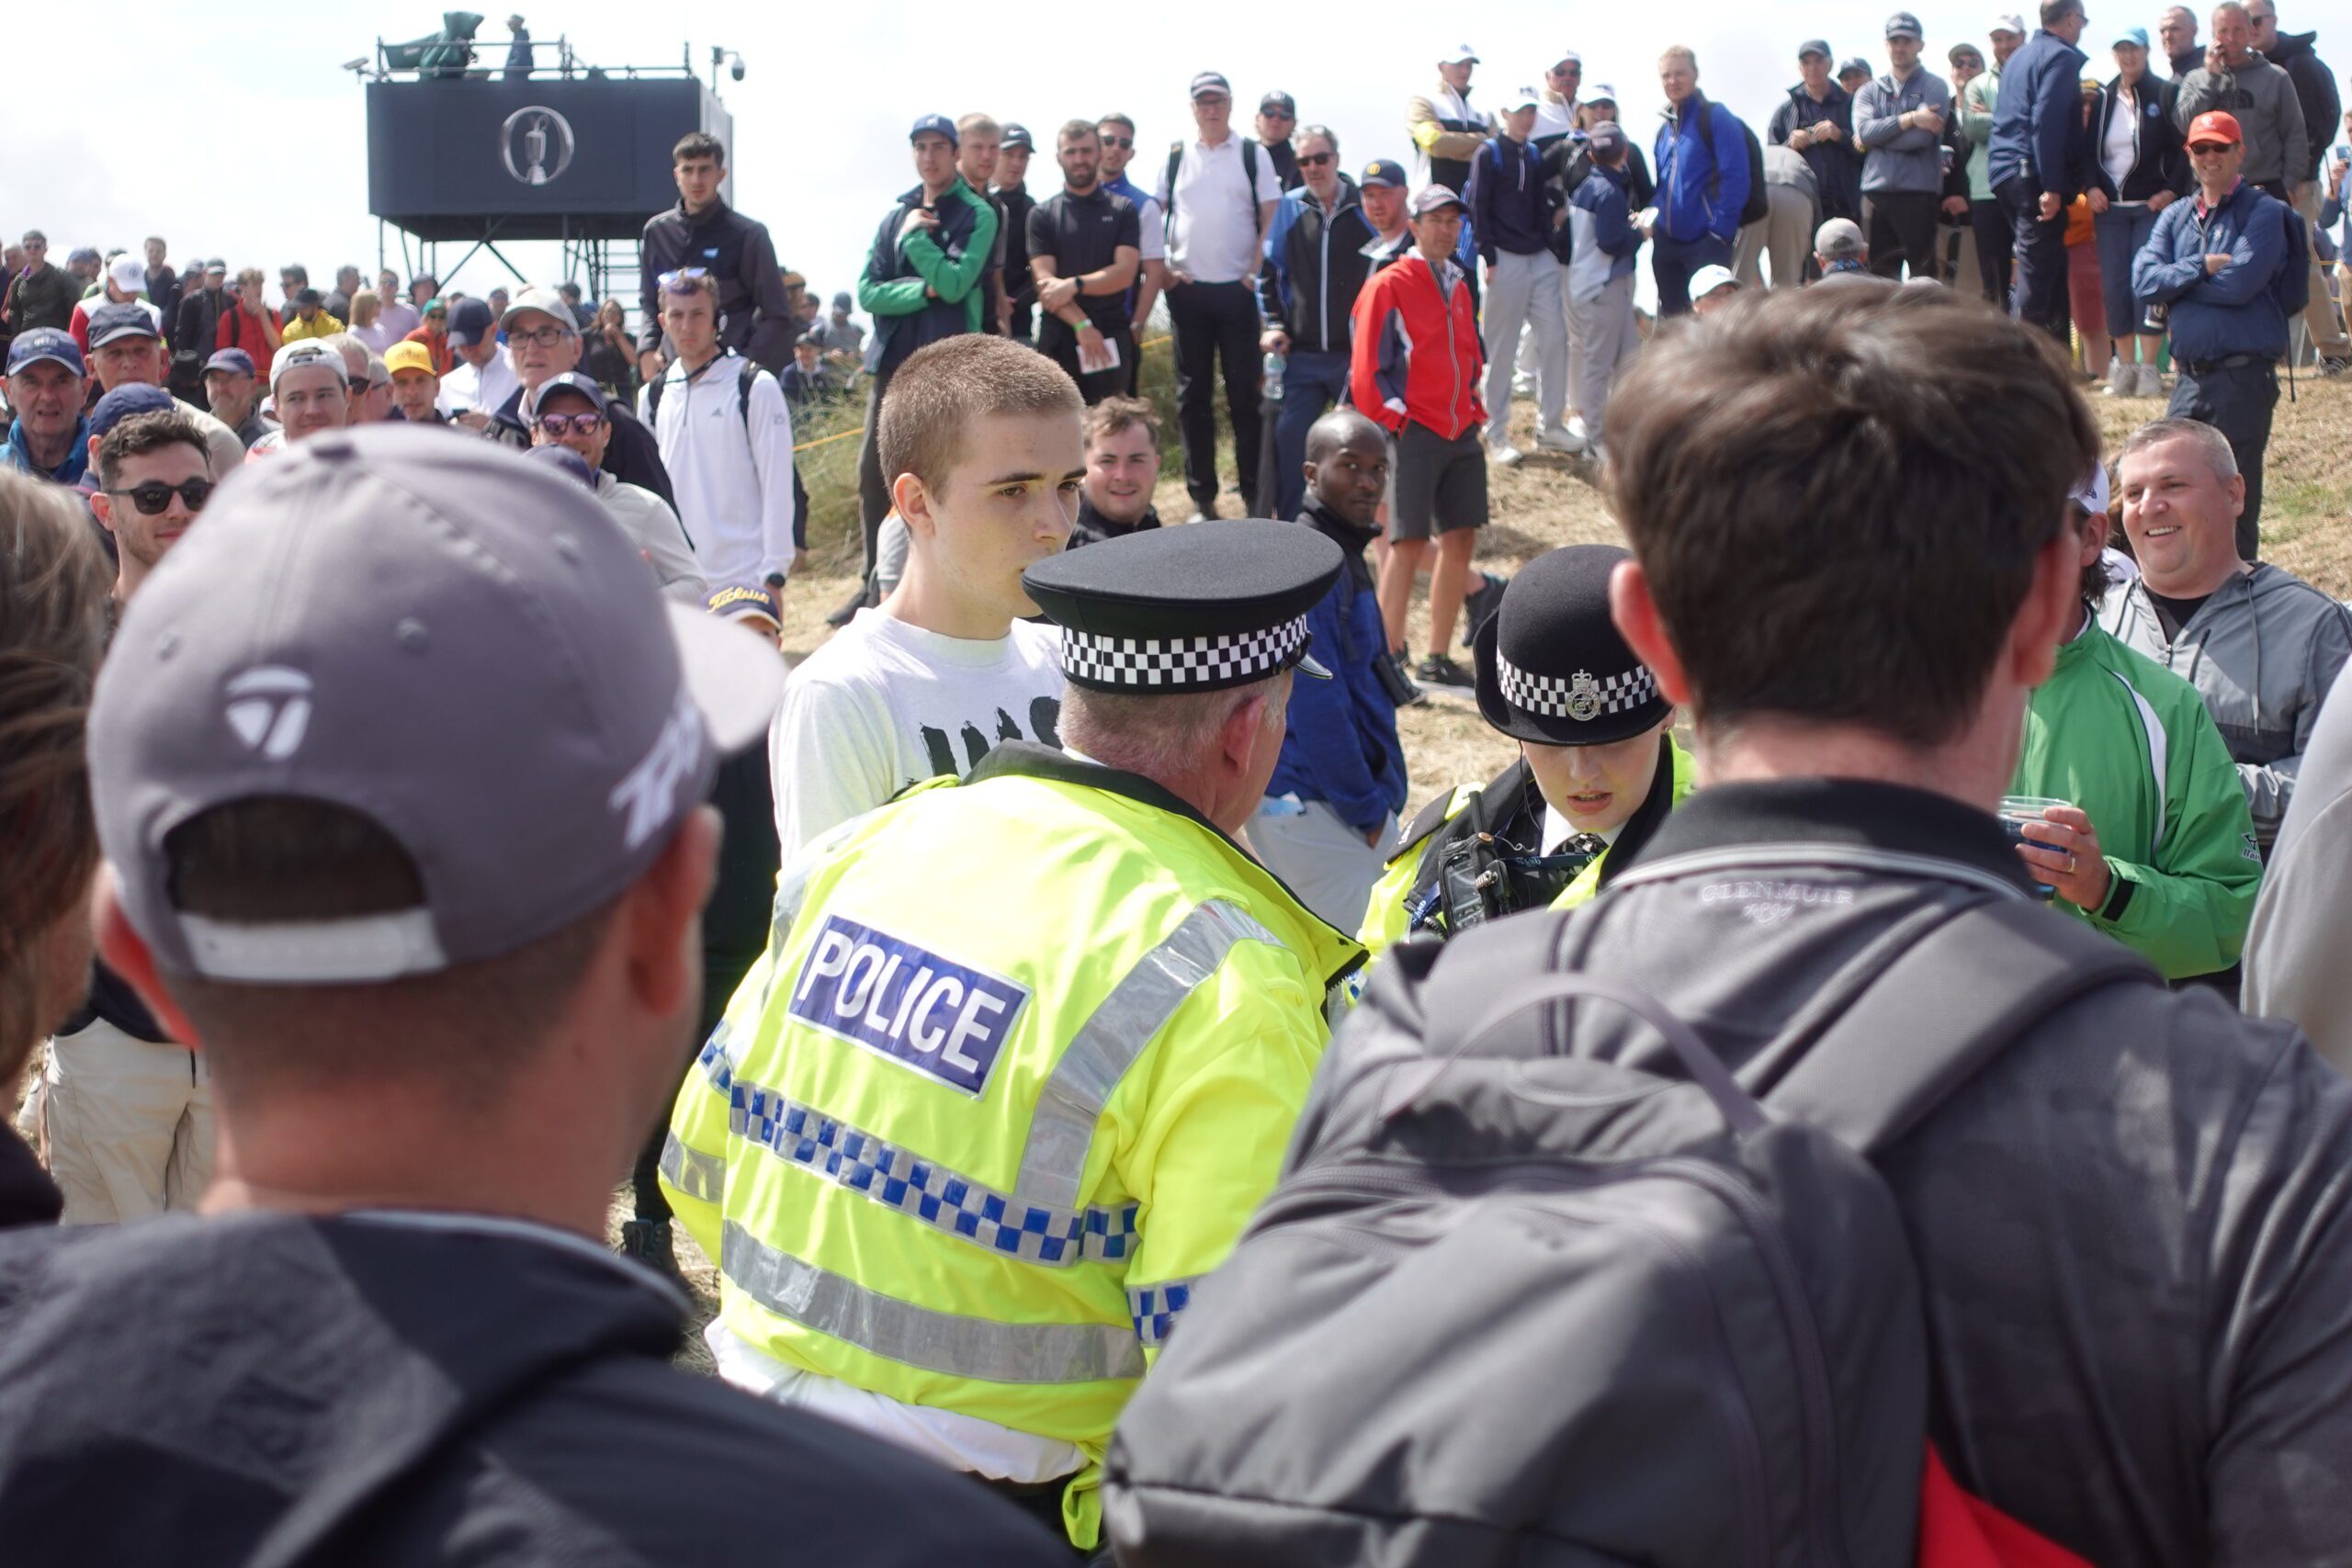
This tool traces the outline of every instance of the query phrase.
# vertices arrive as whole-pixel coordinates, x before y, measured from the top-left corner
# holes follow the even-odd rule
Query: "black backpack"
[[[1754,130],[1743,119],[1738,121],[1746,140],[1748,158],[1749,184],[1747,199],[1741,213],[1741,225],[1745,226],[1763,220],[1769,213],[1769,195],[1766,180],[1762,146]]]
[[[1930,908],[1885,932],[1821,992],[1846,1004],[1824,1027],[1815,1006],[1756,1060],[1790,1066],[1758,1104],[1690,1027],[1632,987],[1559,966],[1587,916],[1509,919],[1465,942],[1395,947],[1323,1063],[1281,1180],[1222,1269],[1204,1280],[1115,1430],[1104,1468],[1104,1525],[1123,1568],[1266,1568],[1300,1563],[1381,1563],[1383,1568],[1861,1567],[1913,1562],[1926,1458],[1928,1359],[1921,1292],[1897,1203],[1870,1164],[2041,1019],[2103,985],[2160,982],[2145,963],[2109,939],[2026,901],[1990,897],[1954,914]],[[1566,1003],[1587,1027],[1652,1028],[1670,1045],[1681,1077],[1561,1052]]]

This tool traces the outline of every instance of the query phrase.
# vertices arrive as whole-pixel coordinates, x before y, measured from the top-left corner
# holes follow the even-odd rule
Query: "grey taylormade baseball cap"
[[[716,617],[662,599],[636,547],[591,492],[514,452],[399,423],[323,433],[233,477],[123,616],[92,706],[88,750],[100,839],[130,919],[166,969],[254,984],[369,983],[498,957],[592,912],[639,877],[706,794],[719,755],[758,739],[782,691],[782,660]],[[215,807],[269,795],[327,803],[363,814],[403,845],[422,877],[424,902],[407,911],[299,925],[252,925],[184,913],[174,906],[165,842],[175,829]]]

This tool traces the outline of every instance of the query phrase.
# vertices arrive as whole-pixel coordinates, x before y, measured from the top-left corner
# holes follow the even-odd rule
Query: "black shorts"
[[[1487,459],[1477,426],[1469,427],[1451,442],[1422,424],[1408,423],[1396,440],[1395,498],[1389,529],[1391,540],[1428,539],[1434,535],[1485,526],[1489,520]]]

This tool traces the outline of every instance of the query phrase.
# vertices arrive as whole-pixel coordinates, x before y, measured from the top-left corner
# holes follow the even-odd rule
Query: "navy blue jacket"
[[[2031,194],[2053,193],[2065,204],[2084,187],[2086,138],[2081,128],[2081,77],[2087,57],[2079,50],[2043,29],[2023,45],[2001,72],[1986,168],[1987,182],[1996,192],[2012,178],[2026,177]]]
[[[1767,141],[1775,145],[1788,145],[1792,132],[1827,120],[1844,132],[1838,140],[1806,146],[1800,152],[1814,172],[1823,217],[1860,218],[1860,181],[1864,158],[1852,143],[1852,96],[1832,80],[1826,98],[1816,104],[1802,83],[1793,85],[1769,122]]]
[[[1262,319],[1282,327],[1291,336],[1293,351],[1349,353],[1351,343],[1351,316],[1356,299],[1374,266],[1364,250],[1377,236],[1362,208],[1356,186],[1343,180],[1339,187],[1336,211],[1326,214],[1305,185],[1283,192],[1261,247],[1266,264],[1258,277]]]
[[[1340,545],[1349,558],[1338,581],[1307,615],[1311,653],[1334,677],[1329,682],[1299,677],[1294,682],[1287,708],[1287,733],[1266,794],[1323,802],[1352,828],[1368,833],[1406,805],[1408,781],[1393,704],[1374,668],[1388,645],[1363,553],[1375,532],[1355,529],[1309,499],[1301,513],[1300,525],[1317,528]]]
[[[2197,195],[2184,197],[2161,212],[2150,240],[2135,257],[2132,269],[2133,295],[2142,303],[2168,305],[2167,327],[2176,361],[2199,362],[2247,353],[2273,360],[2287,352],[2289,323],[2274,288],[2290,253],[2283,223],[2296,220],[2290,209],[2251,184],[2242,182],[2210,215],[2199,214]],[[2219,274],[2207,275],[2204,256],[2227,252],[2233,259]]]
[[[1659,214],[1658,233],[1678,243],[1696,243],[1711,233],[1727,243],[1736,240],[1750,184],[1746,135],[1732,112],[1694,91],[1679,115],[1670,110],[1657,134],[1654,150],[1658,185],[1656,200]]]
[[[1611,281],[1633,272],[1643,238],[1632,226],[1628,174],[1623,169],[1611,169],[1596,164],[1588,177],[1569,196],[1570,204],[1589,215],[1591,242],[1596,250],[1611,257],[1609,276]]]
[[[1548,252],[1552,239],[1552,204],[1544,173],[1542,158],[1531,143],[1517,142],[1499,135],[1489,140],[1471,160],[1468,197],[1480,259],[1491,266],[1500,251],[1520,255]]]

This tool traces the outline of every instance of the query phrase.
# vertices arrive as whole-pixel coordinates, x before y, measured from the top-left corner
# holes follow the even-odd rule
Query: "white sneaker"
[[[1489,462],[1495,466],[1508,468],[1519,464],[1522,459],[1522,454],[1514,447],[1506,444],[1489,444],[1488,452]]]
[[[2119,355],[2111,355],[2101,395],[2109,397],[2125,397],[2136,395],[2137,382],[2137,365],[2125,363]]]
[[[1564,427],[1572,439],[1589,445],[1594,439],[1585,419],[1580,414],[1571,414]]]
[[[1535,382],[1532,375],[1525,372],[1516,372],[1512,381],[1512,391],[1516,398],[1532,398],[1535,394]]]
[[[1543,431],[1539,438],[1540,450],[1573,455],[1586,451],[1589,442],[1566,426],[1553,426]]]

